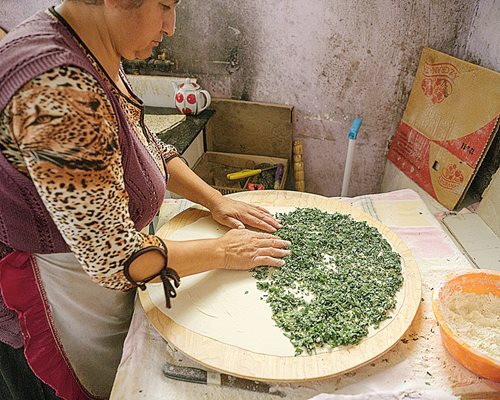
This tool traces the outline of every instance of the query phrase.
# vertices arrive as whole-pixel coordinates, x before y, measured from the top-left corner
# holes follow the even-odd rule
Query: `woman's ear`
[[[141,3],[145,1],[147,0],[144,0],[138,4],[137,3],[139,2],[135,1],[136,2],[129,0],[103,0],[103,3],[106,7],[111,8],[118,8],[125,9],[136,8],[143,4]]]
[[[103,4],[106,8],[115,9],[120,7],[123,0],[103,0]]]

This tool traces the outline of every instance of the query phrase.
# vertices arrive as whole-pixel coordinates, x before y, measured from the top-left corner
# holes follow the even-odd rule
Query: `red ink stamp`
[[[423,92],[426,96],[431,97],[433,104],[440,103],[452,93],[454,80],[459,76],[459,71],[453,64],[449,63],[430,64],[426,62],[424,65],[424,69],[423,74],[425,78],[422,80],[421,85]]]
[[[462,171],[458,168],[456,164],[450,163],[447,167],[442,169],[440,175],[438,179],[439,184],[443,187],[451,190],[455,188],[464,182],[464,176]]]

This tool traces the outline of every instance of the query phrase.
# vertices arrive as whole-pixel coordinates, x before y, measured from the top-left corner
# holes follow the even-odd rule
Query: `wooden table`
[[[488,399],[498,398],[500,385],[480,378],[465,369],[448,354],[442,345],[438,327],[431,309],[431,289],[450,272],[473,268],[439,224],[416,193],[408,189],[385,194],[373,195],[344,200],[388,226],[404,241],[415,257],[422,275],[422,297],[416,317],[408,330],[392,349],[366,365],[336,377],[316,382],[302,383],[276,383],[277,388],[286,394],[286,399],[307,399],[322,393],[330,393],[329,399],[336,399],[341,395],[359,395],[365,398],[374,393],[385,394],[393,396],[433,399],[452,399],[454,394],[466,399],[481,398]],[[166,361],[201,368],[199,364],[175,349],[162,338],[148,321],[142,309],[138,303],[125,345],[122,359],[110,399],[228,399],[269,399],[269,395],[215,386],[208,386],[176,381],[163,377],[161,370]]]

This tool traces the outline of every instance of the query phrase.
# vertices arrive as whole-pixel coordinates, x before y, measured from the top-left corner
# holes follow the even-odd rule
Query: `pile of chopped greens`
[[[333,347],[356,344],[368,333],[369,326],[378,327],[381,322],[389,317],[387,312],[396,306],[395,296],[403,281],[400,255],[394,251],[377,229],[344,214],[336,213],[331,214],[314,208],[298,208],[292,212],[276,214],[283,226],[276,235],[291,242],[292,255],[286,258],[286,263],[281,269],[261,267],[254,270],[258,288],[266,293],[261,297],[271,306],[274,320],[295,347],[297,356],[305,350],[309,354],[326,345]]]

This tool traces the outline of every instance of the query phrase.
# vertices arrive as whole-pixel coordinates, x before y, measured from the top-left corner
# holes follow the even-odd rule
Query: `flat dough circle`
[[[255,279],[250,271],[215,270],[183,278],[176,298],[172,300],[172,309],[166,308],[163,286],[159,283],[148,285],[148,292],[151,300],[159,310],[178,324],[192,331],[215,340],[253,352],[276,356],[295,356],[294,346],[272,320],[272,311],[268,303],[260,299],[264,292],[257,289]],[[207,216],[174,232],[168,239],[172,240],[203,239],[220,237],[228,230],[215,222],[211,217]],[[285,207],[267,207],[271,213],[291,212],[295,208]],[[389,314],[392,318],[401,307],[403,291],[399,290],[398,307]],[[333,349],[326,347],[317,352],[338,351],[338,348]],[[391,320],[387,318],[378,329],[383,329]],[[372,328],[369,334],[373,335],[376,331]]]
[[[397,299],[397,305],[392,318],[385,321],[358,344],[354,346],[342,346],[312,355],[294,356],[295,350],[279,328],[274,325],[270,308],[260,297],[263,293],[256,288],[256,281],[248,271],[214,271],[183,278],[176,298],[172,300],[173,308],[169,310],[165,309],[163,289],[160,284],[149,284],[147,292],[140,292],[140,298],[149,319],[164,338],[177,348],[208,367],[237,376],[266,381],[298,381],[324,378],[345,372],[364,364],[388,350],[399,340],[413,320],[421,298],[421,285],[418,269],[408,249],[394,233],[374,219],[339,201],[305,193],[275,191],[255,193],[241,193],[235,196],[251,203],[261,205],[273,212],[291,211],[296,207],[316,207],[325,211],[348,213],[356,220],[366,220],[368,224],[377,228],[402,257],[404,282]],[[180,214],[158,232],[159,236],[173,240],[183,240],[221,236],[226,229],[212,221],[203,210],[189,209]]]

